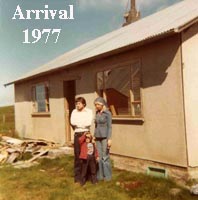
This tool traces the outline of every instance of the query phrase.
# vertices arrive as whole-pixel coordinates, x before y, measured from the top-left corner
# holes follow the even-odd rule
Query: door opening
[[[73,140],[74,132],[72,127],[70,123],[70,119],[72,110],[75,108],[75,102],[76,88],[76,84],[75,80],[70,80],[72,81],[64,81],[63,86],[64,90],[64,94],[65,110],[65,115],[66,131],[65,129],[66,135],[66,141],[65,141],[67,145],[71,145],[73,144]]]

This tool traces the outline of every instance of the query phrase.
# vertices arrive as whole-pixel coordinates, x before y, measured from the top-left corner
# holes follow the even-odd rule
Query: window
[[[33,108],[33,112],[39,112],[37,113],[44,112],[49,112],[49,88],[47,83],[43,83],[35,85],[32,88],[32,92]]]
[[[107,101],[109,107],[114,117],[140,117],[142,116],[141,95],[141,79],[140,64],[141,63],[137,62],[136,63],[122,67],[112,69],[97,73],[97,89],[98,95],[104,97]]]

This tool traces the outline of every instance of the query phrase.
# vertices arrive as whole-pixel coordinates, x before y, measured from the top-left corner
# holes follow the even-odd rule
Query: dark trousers
[[[92,156],[88,156],[87,159],[82,159],[81,161],[82,165],[81,178],[82,182],[80,183],[83,185],[85,184],[88,177],[90,177],[91,181],[93,184],[97,183],[97,165],[96,160],[94,155],[90,155]]]
[[[79,138],[80,137],[85,133],[83,132],[79,132],[81,133],[75,133],[74,138],[74,181],[76,182],[80,182],[81,184],[81,159],[79,157],[80,153],[80,149]]]

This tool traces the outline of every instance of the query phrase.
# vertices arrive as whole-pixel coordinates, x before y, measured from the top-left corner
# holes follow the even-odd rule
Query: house
[[[32,138],[40,138],[68,144],[72,141],[72,131],[69,121],[69,116],[74,106],[74,100],[76,96],[82,96],[86,98],[88,107],[94,109],[93,101],[99,95],[104,96],[107,100],[113,116],[113,145],[111,151],[115,166],[122,168],[166,176],[185,179],[198,177],[198,127],[197,122],[198,108],[197,104],[198,100],[198,55],[198,5],[195,0],[185,0],[172,6],[124,27],[100,37],[64,54],[18,79],[6,84],[15,84],[15,98],[16,130],[21,137]]]

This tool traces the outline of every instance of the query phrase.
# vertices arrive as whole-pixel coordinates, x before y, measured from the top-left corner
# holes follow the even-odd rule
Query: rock
[[[190,193],[194,195],[198,195],[198,184],[194,185],[190,188]]]
[[[60,147],[56,149],[49,149],[48,156],[54,157],[58,157],[63,155],[72,154],[73,154],[73,150],[74,152],[73,148],[69,147]]]
[[[118,180],[116,183],[116,186],[120,186],[121,184]]]

